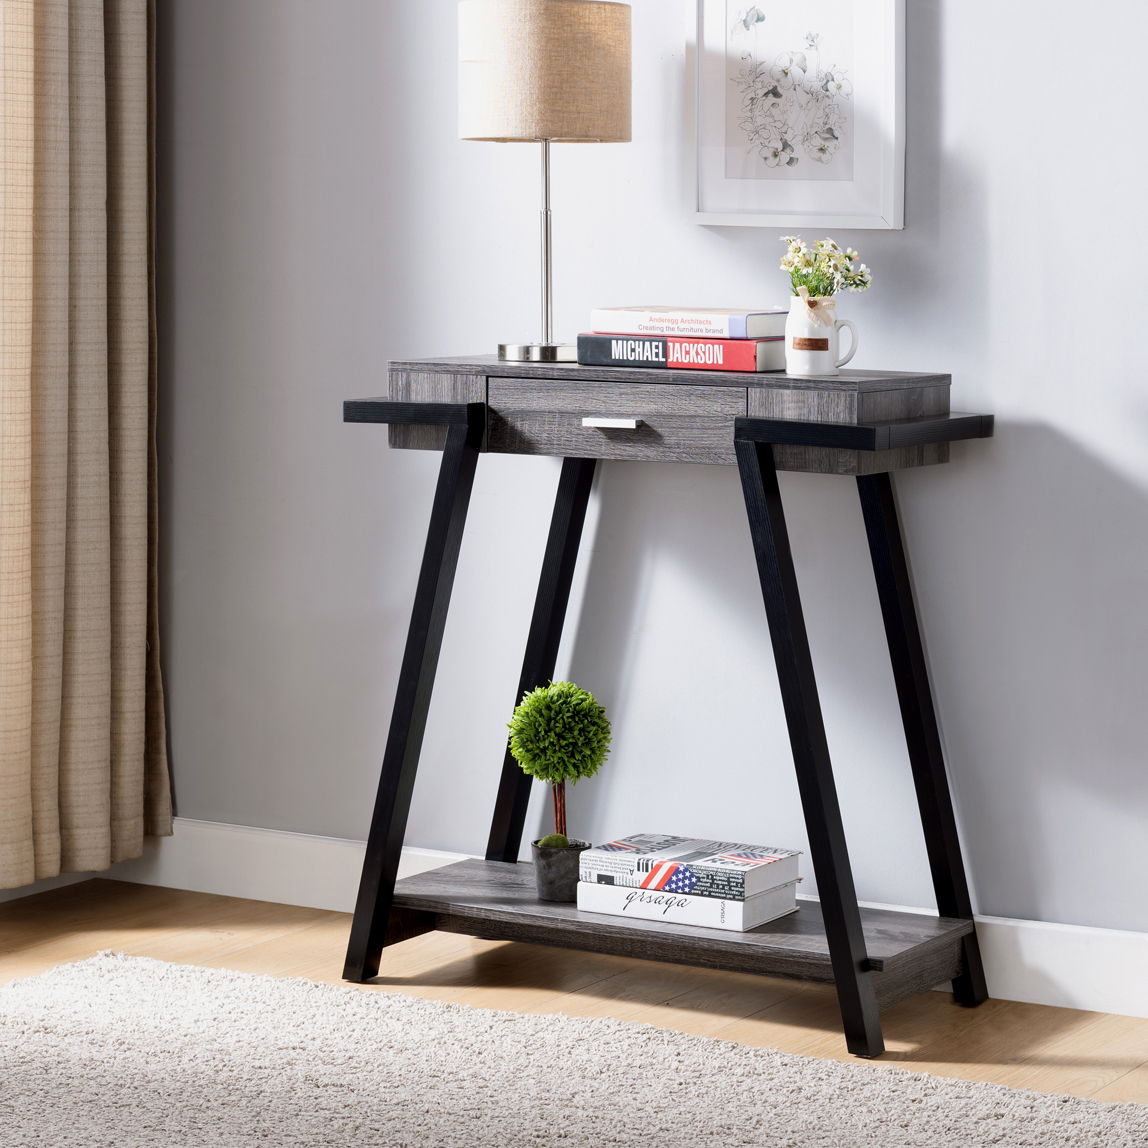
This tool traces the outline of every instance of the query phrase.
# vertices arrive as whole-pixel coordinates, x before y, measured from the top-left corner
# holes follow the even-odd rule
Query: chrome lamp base
[[[528,343],[526,344],[499,344],[498,358],[505,361],[542,363],[553,362],[577,362],[577,348],[573,345],[546,343]]]

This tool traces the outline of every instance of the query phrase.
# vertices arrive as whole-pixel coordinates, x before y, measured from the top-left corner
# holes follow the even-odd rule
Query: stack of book
[[[783,370],[785,366],[784,331],[788,308],[779,308],[751,311],[736,311],[659,306],[594,309],[591,314],[592,332],[577,336],[577,361],[585,365],[754,372]]]
[[[741,931],[749,930],[795,910],[799,851],[772,847],[746,845],[732,842],[641,833],[597,846],[582,853],[576,907],[585,911]]]

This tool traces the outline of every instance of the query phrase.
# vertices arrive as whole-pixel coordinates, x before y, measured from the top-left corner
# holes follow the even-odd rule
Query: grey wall
[[[385,450],[385,432],[340,424],[340,400],[381,392],[387,358],[475,352],[534,333],[535,150],[455,140],[453,0],[160,0],[162,393],[165,637],[177,803],[182,816],[353,838],[364,837],[435,470],[434,456]],[[902,233],[842,232],[876,271],[875,289],[842,305],[862,326],[859,366],[953,371],[955,405],[998,412],[995,441],[957,450],[953,465],[904,476],[901,495],[961,822],[981,912],[1134,930],[1148,927],[1143,890],[1148,851],[1145,751],[1148,417],[1142,336],[1145,167],[1130,120],[1142,100],[1143,12],[1126,4],[910,0],[908,226]],[[609,768],[573,795],[574,827],[593,838],[652,829],[802,845],[805,840],[735,475],[727,468],[605,464],[561,672],[598,692],[617,731]],[[573,334],[593,304],[642,301],[767,302],[784,297],[775,230],[699,228],[688,216],[683,136],[685,45],[692,0],[635,0],[635,143],[555,149],[560,327]],[[860,892],[867,900],[932,904],[875,597],[852,483],[827,477],[785,476],[783,484]],[[408,838],[421,846],[481,851],[556,470],[553,460],[489,458],[481,463]]]

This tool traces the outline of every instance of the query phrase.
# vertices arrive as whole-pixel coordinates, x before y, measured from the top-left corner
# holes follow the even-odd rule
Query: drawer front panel
[[[633,384],[591,381],[568,384],[509,378],[490,378],[488,386],[489,415],[487,448],[490,452],[636,460],[731,464],[735,461],[733,441],[734,419],[747,413],[747,392],[740,388],[661,384]],[[583,426],[583,418],[640,419],[636,429]]]

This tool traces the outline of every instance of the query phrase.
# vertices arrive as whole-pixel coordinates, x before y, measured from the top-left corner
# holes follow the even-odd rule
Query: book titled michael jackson
[[[717,339],[674,337],[643,337],[589,333],[579,335],[577,341],[577,359],[580,364],[598,366],[624,366],[663,369],[685,369],[748,372],[779,371],[785,369],[785,342],[783,337],[756,339]]]
[[[730,900],[743,900],[798,879],[799,851],[769,846],[757,846],[710,839],[697,839],[655,834],[639,834],[598,845],[581,853],[579,881],[661,891],[671,886],[692,895]],[[690,885],[687,891],[681,885],[682,879]]]

